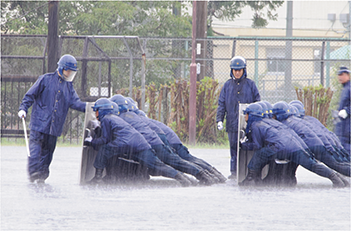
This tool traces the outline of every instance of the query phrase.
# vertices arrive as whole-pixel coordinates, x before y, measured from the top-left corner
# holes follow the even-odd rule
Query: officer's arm
[[[27,92],[22,100],[22,101],[19,107],[19,110],[23,110],[27,113],[29,108],[31,107],[37,97],[43,89],[41,82],[42,82],[43,76],[40,76],[36,82],[33,85]]]
[[[82,102],[76,92],[73,88],[72,86],[72,94],[70,108],[83,112],[85,112],[86,104],[86,102]]]
[[[220,95],[218,100],[218,104],[216,120],[217,124],[220,120],[221,121],[223,122],[226,109],[225,106],[225,88],[224,85],[220,93]]]

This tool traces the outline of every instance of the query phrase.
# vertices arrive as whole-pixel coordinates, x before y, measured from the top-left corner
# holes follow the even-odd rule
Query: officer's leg
[[[53,155],[56,145],[57,140],[57,136],[53,136],[46,134],[44,134],[44,140],[42,144],[42,149],[40,161],[40,165],[41,165],[40,169],[41,175],[41,179],[44,180],[49,176],[49,167],[51,163]]]
[[[28,171],[31,183],[32,182],[33,182],[38,179],[39,179],[41,175],[40,168],[40,161],[42,149],[42,145],[44,141],[44,134],[41,133],[37,131],[31,130],[30,134],[29,145],[30,153],[30,157],[28,157]]]
[[[253,185],[257,185],[261,184],[261,174],[262,168],[272,160],[276,155],[272,150],[266,147],[256,151],[255,152],[250,161],[247,167],[248,167],[248,174],[244,180],[238,185],[244,186]]]
[[[334,159],[332,155],[328,152],[327,151],[324,146],[320,146],[318,147],[314,147],[311,149],[315,155],[316,159],[322,162],[330,168],[344,175],[349,176],[350,176],[350,171],[351,167],[349,163],[345,162],[339,162]]]
[[[178,154],[181,158],[191,162],[195,164],[200,166],[202,168],[208,170],[209,170],[213,167],[210,164],[205,161],[190,154],[188,148],[181,144],[176,144],[178,145],[170,145],[176,150],[176,154]]]
[[[228,132],[228,137],[230,144],[230,153],[231,157],[230,162],[230,166],[231,176],[228,177],[231,178],[236,178],[237,164],[237,140],[238,136],[237,132]]]
[[[300,151],[289,153],[286,156],[287,158],[295,163],[300,165],[305,168],[323,177],[329,178],[332,182],[334,187],[345,187],[345,185],[342,180],[337,176],[336,172],[335,172],[326,166],[322,164],[317,162],[312,156],[305,151],[304,150],[300,150]]]
[[[185,186],[189,186],[191,185],[191,181],[183,174],[179,172],[170,166],[164,163],[157,157],[152,149],[148,149],[137,153],[132,154],[132,158],[148,168],[149,168],[151,174],[155,176],[159,175],[170,178],[176,179],[181,185]]]
[[[208,184],[209,185],[215,183],[215,178],[214,180],[212,176],[199,166],[193,163],[183,159],[179,156],[175,154],[168,148],[163,145],[153,145],[152,147],[155,151],[158,158],[165,163],[182,172],[190,174],[194,176],[202,183]]]

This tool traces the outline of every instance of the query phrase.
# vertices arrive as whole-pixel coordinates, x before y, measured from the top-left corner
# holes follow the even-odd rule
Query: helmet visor
[[[74,80],[76,73],[76,71],[70,70],[63,70],[63,76],[64,80],[68,82],[72,82]]]

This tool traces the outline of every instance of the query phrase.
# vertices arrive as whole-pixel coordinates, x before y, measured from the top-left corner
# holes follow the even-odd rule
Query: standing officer
[[[231,59],[230,66],[231,70],[230,73],[231,79],[227,80],[224,85],[221,91],[218,102],[217,116],[216,120],[218,129],[221,130],[223,129],[223,123],[225,115],[226,117],[226,131],[227,131],[230,144],[230,152],[231,156],[230,167],[231,174],[228,179],[236,179],[237,161],[237,147],[238,127],[239,107],[239,103],[252,103],[260,100],[260,96],[257,88],[254,82],[247,78],[246,65],[246,60],[240,56],[236,56]]]
[[[350,88],[350,70],[346,67],[340,67],[339,71],[338,72],[338,81],[343,85],[343,89],[340,97],[339,108],[338,107],[339,112],[338,114],[340,118],[340,122],[336,124],[335,131],[335,133],[339,138],[344,148],[348,151],[348,152],[350,156],[350,145],[351,147],[350,140],[350,93],[351,95]]]
[[[77,71],[77,60],[71,55],[67,54],[62,56],[58,62],[58,69],[53,73],[47,73],[41,76],[37,80],[25,95],[19,108],[18,117],[25,118],[29,108],[33,105],[30,124],[30,137],[29,142],[30,156],[28,159],[28,166],[29,178],[31,182],[37,181],[39,183],[44,183],[45,179],[49,176],[49,168],[57,142],[57,137],[61,135],[63,127],[69,108],[85,112],[86,103],[81,101],[73,87],[72,81],[73,81]]]

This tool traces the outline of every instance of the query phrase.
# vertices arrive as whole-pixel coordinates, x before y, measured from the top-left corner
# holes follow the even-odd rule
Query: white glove
[[[346,118],[348,115],[345,109],[343,109],[339,111],[338,116],[344,119],[346,119]]]
[[[86,137],[84,141],[88,142],[92,142],[92,138],[93,139],[91,136],[87,136],[89,137]]]
[[[221,121],[219,121],[217,125],[218,130],[222,130],[223,128],[223,122]]]
[[[24,110],[20,110],[18,113],[19,118],[23,118],[22,117],[26,118],[26,112]]]
[[[95,128],[100,126],[99,121],[97,120],[91,120],[91,125],[94,130]]]

